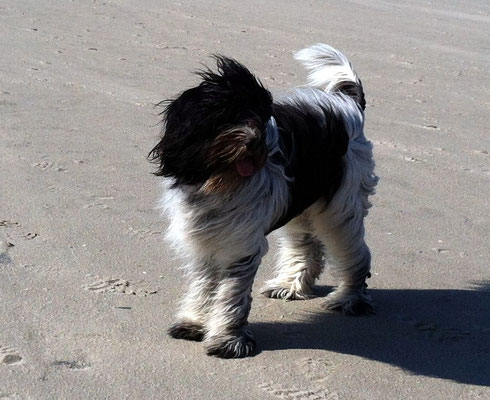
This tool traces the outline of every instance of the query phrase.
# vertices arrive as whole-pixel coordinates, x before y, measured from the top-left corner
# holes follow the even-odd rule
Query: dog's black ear
[[[204,166],[204,154],[207,138],[205,126],[206,112],[200,105],[201,94],[197,87],[184,91],[178,98],[159,103],[159,105],[166,105],[162,113],[162,138],[150,152],[148,158],[159,166],[154,174],[158,176],[172,177],[176,178],[176,184],[192,184],[206,180],[210,174]]]

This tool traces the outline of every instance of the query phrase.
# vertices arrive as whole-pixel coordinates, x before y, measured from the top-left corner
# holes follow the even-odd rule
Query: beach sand
[[[489,271],[490,159],[489,112],[490,6],[486,0],[386,1],[279,1],[257,2],[125,0],[107,1],[2,0],[0,12],[0,399],[284,399],[288,400],[347,399],[490,399],[490,275]],[[367,222],[367,239],[373,254],[373,275],[368,284],[378,312],[375,316],[353,318],[322,310],[323,298],[336,283],[326,272],[316,288],[317,298],[307,301],[287,302],[263,298],[257,290],[272,273],[275,250],[274,238],[257,276],[249,324],[258,342],[258,354],[248,359],[224,360],[206,356],[200,343],[173,340],[166,334],[185,284],[175,259],[161,238],[167,224],[156,209],[161,184],[146,156],[157,140],[160,129],[157,102],[174,95],[198,82],[192,73],[204,63],[213,65],[209,55],[218,52],[244,61],[274,93],[305,83],[306,72],[292,57],[293,52],[316,42],[325,42],[343,51],[351,60],[363,82],[367,98],[366,133],[373,143],[380,181]]]

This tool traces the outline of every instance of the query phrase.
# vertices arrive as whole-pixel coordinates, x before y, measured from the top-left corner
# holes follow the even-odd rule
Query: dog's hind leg
[[[370,297],[366,294],[366,278],[370,276],[371,258],[370,251],[364,239],[364,219],[371,205],[367,197],[374,193],[374,188],[378,180],[373,171],[374,165],[372,158],[371,144],[360,137],[357,141],[350,141],[349,149],[345,157],[345,166],[342,184],[326,208],[321,200],[314,204],[309,210],[313,230],[325,246],[328,262],[332,261],[332,274],[340,279],[340,284],[336,290],[328,295],[325,306],[329,309],[336,309],[348,314],[360,314],[373,312],[372,302]]]
[[[255,347],[255,342],[252,334],[246,327],[252,299],[251,294],[254,277],[262,257],[262,251],[241,259],[224,268],[221,274],[221,278],[216,290],[211,312],[206,322],[206,334],[204,342],[207,354],[225,358],[238,358],[250,355]]]
[[[378,179],[374,173],[374,162],[372,156],[372,146],[360,132],[350,141],[348,150],[344,157],[344,169],[342,183],[334,196],[325,209],[325,203],[320,200],[309,209],[309,214],[313,230],[325,245],[328,260],[332,259],[332,274],[340,279],[340,284],[336,290],[328,295],[325,306],[329,309],[336,309],[348,314],[360,314],[373,312],[372,300],[366,293],[366,278],[370,277],[371,259],[370,251],[364,239],[364,219],[371,205],[368,199],[374,192]]]
[[[310,233],[309,224],[305,217],[301,216],[294,219],[281,229],[280,248],[280,253],[276,268],[276,277],[266,282],[265,286],[261,291],[266,297],[292,300],[300,300],[307,299],[313,296],[312,291],[312,287],[324,268],[324,247],[320,241]]]
[[[352,215],[344,221],[336,221],[335,216],[319,215],[315,223],[315,227],[325,246],[328,259],[331,264],[332,274],[340,280],[339,286],[327,296],[325,305],[327,309],[338,310],[350,315],[373,313],[372,299],[366,293],[366,278],[370,276],[370,266],[371,258],[370,251],[364,240],[363,215]]]

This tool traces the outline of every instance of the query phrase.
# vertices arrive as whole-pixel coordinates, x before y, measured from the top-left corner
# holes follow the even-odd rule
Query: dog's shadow
[[[326,311],[305,315],[301,321],[289,322],[253,323],[251,327],[262,352],[287,349],[322,349],[334,352],[354,355],[391,364],[400,368],[409,373],[453,380],[458,382],[479,385],[490,385],[490,281],[475,285],[473,290],[391,290],[371,289],[370,293],[375,302],[377,314],[373,316],[359,317],[349,317]],[[321,286],[316,294],[323,296],[328,290]]]

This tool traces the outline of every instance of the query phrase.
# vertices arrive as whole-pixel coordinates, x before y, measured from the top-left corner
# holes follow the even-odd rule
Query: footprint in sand
[[[432,339],[438,342],[455,342],[463,340],[468,338],[472,335],[469,331],[460,329],[459,328],[445,327],[440,326],[434,323],[429,323],[421,321],[416,321],[411,324],[420,332]]]
[[[259,386],[260,389],[280,399],[289,400],[339,400],[341,396],[336,392],[332,392],[324,387],[325,381],[334,368],[334,363],[326,358],[305,358],[299,362],[299,370],[307,379],[311,381],[311,386],[305,387],[295,387],[297,386],[287,387],[272,383],[266,383]]]
[[[23,359],[22,358],[18,353],[17,349],[9,347],[0,346],[0,362],[4,364],[10,365],[14,365],[19,364],[21,363]]]
[[[61,165],[57,163],[50,161],[43,160],[43,161],[36,162],[30,165],[33,167],[44,171],[45,170],[53,170],[57,172],[66,172],[69,170],[68,169]]]
[[[7,220],[0,220],[0,227],[16,227],[20,226],[20,223]]]
[[[72,370],[82,370],[90,368],[90,364],[85,361],[83,359],[79,360],[58,360],[51,363],[51,365],[57,367],[62,368],[66,368]]]
[[[331,392],[326,389],[304,389],[293,387],[285,387],[275,384],[271,384],[267,383],[259,386],[262,390],[271,395],[277,398],[287,400],[339,400],[340,398],[337,392]]]
[[[149,295],[155,294],[158,292],[155,290],[148,290],[139,288],[135,288],[129,281],[121,279],[115,278],[109,278],[107,279],[101,279],[91,283],[83,286],[84,289],[90,291],[98,293],[110,293],[127,294],[140,296],[145,297]]]
[[[0,390],[0,399],[3,400],[27,400],[27,398],[20,395],[16,393],[12,394],[8,394],[2,393]]]
[[[306,358],[301,361],[300,366],[301,371],[303,371],[304,375],[314,383],[323,383],[328,377],[334,369],[334,363],[326,358]]]
[[[8,250],[9,248],[14,246],[13,244],[7,241],[1,240],[0,241],[0,264],[8,264],[12,263],[12,259],[11,258],[8,254]]]
[[[130,227],[128,229],[130,235],[140,238],[144,238],[148,236],[157,235],[162,235],[162,232],[160,231],[145,229],[137,229]]]

